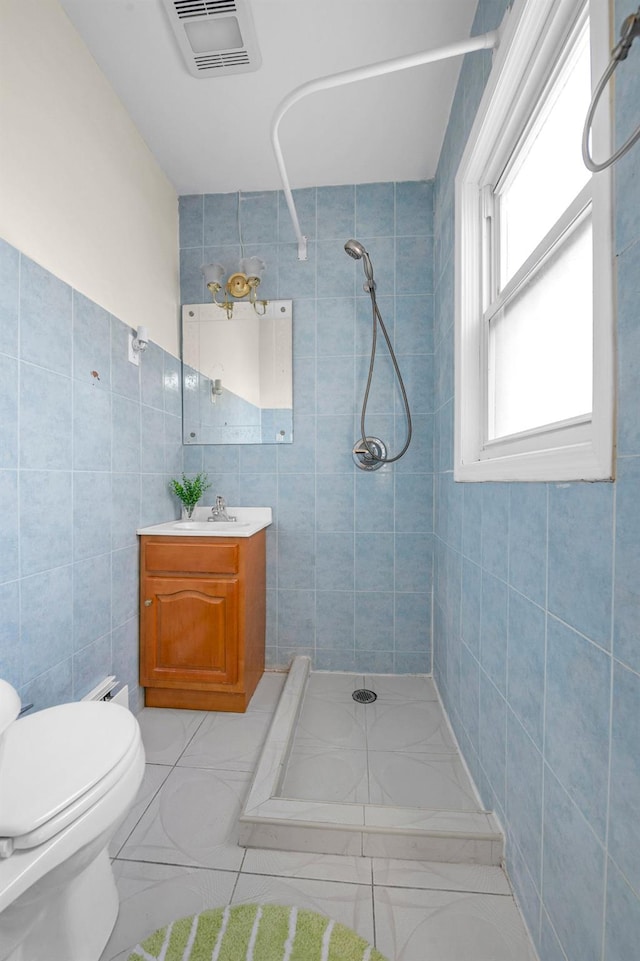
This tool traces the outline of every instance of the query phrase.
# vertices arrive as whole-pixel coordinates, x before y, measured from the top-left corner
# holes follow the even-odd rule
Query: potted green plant
[[[173,478],[170,482],[170,487],[173,493],[179,498],[183,505],[184,511],[190,521],[195,507],[205,491],[212,486],[208,481],[206,473],[199,473],[190,479],[182,472],[182,482]]]

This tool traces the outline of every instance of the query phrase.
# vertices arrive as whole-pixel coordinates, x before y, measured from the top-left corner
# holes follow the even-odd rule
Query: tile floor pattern
[[[312,673],[309,678],[281,791],[283,797],[323,801],[363,803],[423,808],[447,811],[479,811],[481,807],[458,753],[431,679],[427,677]],[[374,690],[378,699],[370,704],[357,703],[351,696],[359,688]]]
[[[536,957],[502,870],[494,867],[244,849],[237,845],[237,816],[285,677],[269,673],[264,676],[246,714],[236,715],[146,708],[139,716],[147,755],[147,771],[137,801],[114,838],[111,851],[122,905],[117,923],[100,961],[126,961],[131,948],[148,934],[173,919],[211,907],[253,901],[294,904],[324,913],[358,931],[392,961],[535,961]]]

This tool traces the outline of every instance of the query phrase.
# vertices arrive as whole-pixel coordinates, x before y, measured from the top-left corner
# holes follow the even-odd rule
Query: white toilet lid
[[[110,782],[106,777],[129,752],[140,735],[136,718],[125,708],[103,702],[75,702],[57,706],[24,718],[10,725],[0,741],[0,838],[15,838],[31,833],[57,816],[103,780],[107,791]]]

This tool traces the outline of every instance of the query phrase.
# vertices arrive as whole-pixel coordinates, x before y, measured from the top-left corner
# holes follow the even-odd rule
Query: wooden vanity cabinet
[[[264,670],[265,626],[265,529],[248,538],[186,537],[141,535],[140,620],[140,683],[145,689],[145,706],[206,710],[244,712]]]

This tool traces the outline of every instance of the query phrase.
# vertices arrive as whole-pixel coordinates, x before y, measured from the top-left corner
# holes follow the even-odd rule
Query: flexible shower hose
[[[375,285],[372,277],[367,286],[372,305],[372,344],[368,376],[364,395],[360,422],[363,446],[374,461],[385,463],[392,463],[399,460],[406,453],[412,438],[412,425],[411,414],[405,387],[401,373],[389,335],[378,307],[375,291]],[[368,442],[365,424],[366,410],[374,369],[377,345],[377,328],[379,324],[387,345],[401,392],[407,420],[407,436],[406,441],[401,451],[393,457],[378,455]]]
[[[583,132],[582,148],[583,160],[589,170],[596,173],[604,170],[611,166],[627,153],[640,137],[640,126],[629,136],[625,143],[608,158],[599,163],[594,160],[590,152],[589,139],[594,115],[600,99],[618,65],[627,58],[634,39],[640,36],[640,6],[637,12],[628,16],[624,21],[622,25],[619,42],[611,53],[611,58],[594,92],[588,111]]]

